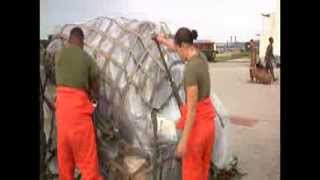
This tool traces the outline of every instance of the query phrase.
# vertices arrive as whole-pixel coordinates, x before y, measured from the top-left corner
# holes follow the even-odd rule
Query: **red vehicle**
[[[215,43],[213,41],[207,40],[198,40],[194,41],[195,48],[196,47],[206,55],[209,62],[214,62],[215,58],[215,54],[216,52],[215,47]]]

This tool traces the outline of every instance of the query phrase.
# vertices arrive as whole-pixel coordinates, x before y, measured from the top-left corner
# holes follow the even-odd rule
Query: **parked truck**
[[[209,40],[196,40],[194,43],[195,47],[196,47],[206,55],[209,62],[214,62],[215,60],[216,50],[216,46],[214,42]]]

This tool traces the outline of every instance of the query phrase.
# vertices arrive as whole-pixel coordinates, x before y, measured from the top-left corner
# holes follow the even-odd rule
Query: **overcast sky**
[[[237,41],[246,41],[252,38],[256,38],[256,34],[260,33],[262,28],[262,18],[261,13],[270,13],[274,11],[276,4],[281,2],[278,0],[40,0],[41,25],[40,30],[41,36],[49,32],[53,26],[61,24],[77,22],[82,21],[89,18],[93,18],[99,16],[113,16],[111,17],[124,16],[130,18],[145,19],[153,21],[166,21],[173,33],[180,27],[184,26],[197,30],[199,35],[198,39],[209,39],[220,42],[224,42],[230,40],[230,36],[237,36]]]

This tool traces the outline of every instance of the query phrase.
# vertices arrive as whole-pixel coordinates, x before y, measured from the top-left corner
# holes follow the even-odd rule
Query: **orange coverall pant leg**
[[[214,127],[210,128],[209,126],[203,126],[203,128],[199,128],[199,130],[193,132],[190,135],[189,141],[187,146],[187,150],[185,155],[182,159],[182,174],[183,180],[208,180],[209,175],[210,161],[212,160],[212,156],[214,140]]]
[[[57,90],[56,111],[57,123],[57,145],[58,157],[59,179],[62,180],[74,180],[74,173],[75,167],[79,168],[83,180],[98,180],[102,179],[99,172],[99,168],[96,144],[95,132],[91,116],[93,111],[93,108],[85,92],[77,89],[65,87],[58,87]]]
[[[195,122],[188,139],[186,154],[182,157],[182,180],[208,180],[209,175],[210,161],[212,160],[212,156],[215,134],[215,126],[214,119],[216,115],[215,110],[210,98],[200,101],[197,105],[196,117]],[[186,118],[187,110],[185,104],[181,109],[182,115],[177,127],[180,129],[183,129]]]

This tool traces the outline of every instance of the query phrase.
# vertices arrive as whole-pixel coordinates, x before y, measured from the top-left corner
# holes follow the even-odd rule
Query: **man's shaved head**
[[[72,44],[74,44],[80,46],[82,48],[83,48],[84,40],[84,34],[81,28],[79,27],[74,27],[70,32],[69,38],[69,42]]]
[[[72,36],[84,39],[84,34],[81,28],[79,27],[74,27],[70,32],[70,39]]]

